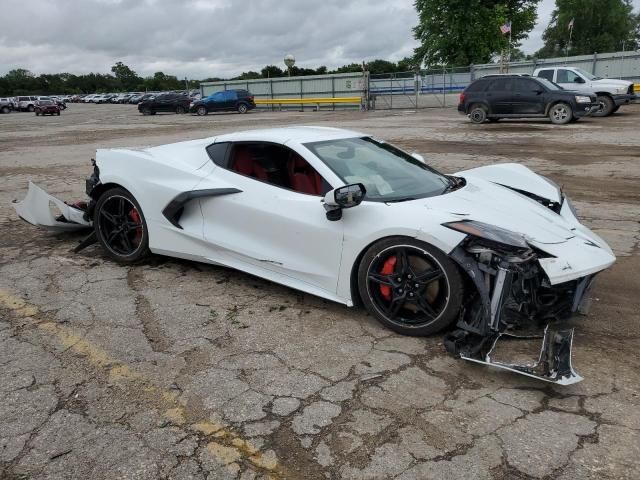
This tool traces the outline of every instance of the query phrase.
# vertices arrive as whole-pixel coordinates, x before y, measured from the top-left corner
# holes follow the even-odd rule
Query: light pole
[[[287,68],[288,74],[289,78],[291,73],[291,69],[295,64],[295,59],[293,55],[289,54],[284,57],[284,62]]]

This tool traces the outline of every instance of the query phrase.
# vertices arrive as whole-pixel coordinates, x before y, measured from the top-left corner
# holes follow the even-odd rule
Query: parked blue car
[[[198,101],[192,102],[190,106],[190,112],[195,113],[201,116],[206,115],[210,112],[221,111],[236,111],[240,113],[246,113],[251,109],[256,107],[253,94],[246,90],[227,90],[214,93],[203,99]]]

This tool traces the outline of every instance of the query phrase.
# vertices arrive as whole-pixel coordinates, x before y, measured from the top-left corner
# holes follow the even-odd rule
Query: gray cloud
[[[231,75],[271,63],[281,65],[285,54],[294,53],[300,66],[317,66],[323,64],[332,67],[374,58],[399,59],[412,53],[415,43],[410,29],[418,22],[411,0],[351,0],[325,0],[311,3],[298,0],[68,0],[3,0],[3,12],[14,12],[13,18],[29,18],[28,29],[22,22],[9,22],[0,33],[0,74],[20,65],[37,73],[59,71],[79,73],[94,71],[106,72],[115,61],[122,60],[144,76],[160,70],[181,76],[199,77]]]
[[[15,20],[4,23],[0,35],[0,75],[18,66],[39,73],[67,71],[73,73],[107,72],[116,61],[122,61],[144,76],[158,71],[193,78],[234,75],[269,64],[282,65],[283,55],[293,53],[301,66],[335,66],[377,58],[396,60],[411,54],[416,44],[411,29],[418,21],[412,0],[324,0],[320,2],[292,0],[2,0],[2,12]],[[543,0],[539,9],[538,25],[523,44],[524,51],[531,52],[541,47],[541,36],[554,6],[554,0]],[[638,7],[640,0],[633,0]]]

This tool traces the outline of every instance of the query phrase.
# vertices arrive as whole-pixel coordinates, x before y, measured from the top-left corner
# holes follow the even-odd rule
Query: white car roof
[[[312,126],[293,126],[276,128],[251,130],[225,134],[216,137],[216,142],[236,141],[271,141],[279,143],[284,143],[290,141],[294,141],[298,143],[303,143],[346,138],[350,138],[366,136],[365,134],[358,132],[349,130],[330,127]]]

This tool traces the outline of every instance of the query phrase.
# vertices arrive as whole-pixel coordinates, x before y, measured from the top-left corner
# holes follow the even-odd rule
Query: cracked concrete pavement
[[[142,117],[127,105],[71,105],[61,117],[43,118],[28,114],[0,115],[0,479],[239,479],[280,478],[303,479],[640,479],[640,367],[638,323],[640,319],[640,141],[637,129],[640,105],[626,107],[609,119],[588,119],[560,128],[544,122],[505,122],[477,127],[468,123],[452,109],[381,112],[272,112],[201,117],[169,115]],[[360,309],[350,309],[228,269],[159,257],[137,266],[120,266],[108,260],[96,246],[75,255],[69,251],[81,237],[73,234],[51,234],[18,221],[9,202],[24,195],[30,179],[64,199],[80,199],[95,148],[154,145],[242,129],[285,124],[317,124],[351,128],[373,134],[420,154],[445,173],[497,162],[520,162],[557,181],[573,199],[580,217],[613,246],[619,261],[597,279],[590,316],[577,319],[573,364],[586,380],[570,387],[554,386],[450,358],[443,350],[440,337],[408,338],[386,331]]]

